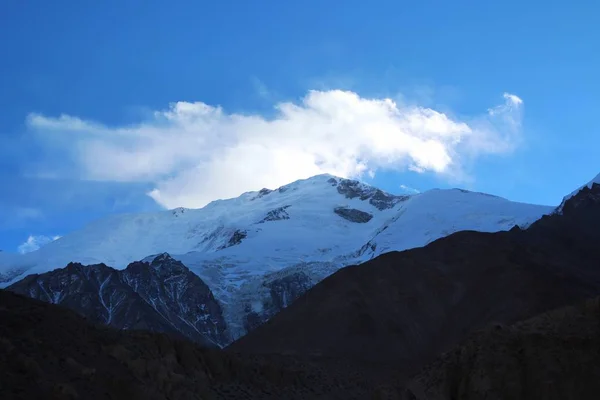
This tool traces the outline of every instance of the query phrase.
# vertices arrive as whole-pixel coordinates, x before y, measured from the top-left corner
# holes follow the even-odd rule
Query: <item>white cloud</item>
[[[517,96],[513,94],[508,93],[504,93],[503,96],[505,99],[514,105],[518,105],[516,106],[523,104],[523,100]]]
[[[25,242],[18,246],[19,253],[23,254],[35,251],[47,244],[60,238],[62,236],[52,236],[52,237],[41,235],[30,235]]]
[[[345,177],[358,177],[384,169],[428,171],[449,176],[463,175],[463,162],[484,154],[498,154],[510,152],[519,141],[522,100],[511,94],[504,94],[504,104],[488,110],[488,114],[462,119],[454,118],[433,109],[399,104],[387,98],[364,98],[349,90],[310,91],[299,103],[285,102],[276,105],[277,115],[269,119],[256,115],[227,113],[223,109],[200,102],[180,102],[172,104],[169,109],[155,112],[153,118],[133,126],[109,127],[65,115],[55,118],[32,114],[28,117],[28,126],[40,135],[36,139],[46,141],[46,145],[61,154],[60,160],[70,160],[73,164],[69,171],[78,171],[80,178],[97,180],[154,182],[156,188],[148,194],[165,207],[199,207],[217,198],[234,197],[245,191],[256,190],[262,187],[275,187],[320,173],[328,173]],[[46,165],[44,170],[59,170],[56,165]]]
[[[421,192],[417,189],[407,186],[403,184],[401,184],[400,187],[403,191],[412,194],[417,194]]]

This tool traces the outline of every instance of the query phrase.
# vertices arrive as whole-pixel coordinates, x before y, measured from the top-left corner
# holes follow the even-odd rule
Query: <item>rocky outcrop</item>
[[[167,254],[163,254],[156,257],[150,264],[139,262],[132,263],[121,273],[124,281],[141,297],[182,334],[198,342],[207,340],[218,346],[227,343],[226,325],[222,315],[222,311],[211,290],[203,281],[180,262],[173,259]]]
[[[358,250],[356,251],[355,256],[361,256],[367,252],[368,251],[372,253],[374,253],[377,248],[377,244],[371,241],[369,241]]]
[[[291,218],[286,210],[290,207],[292,207],[290,205],[286,205],[286,206],[279,207],[273,210],[270,210],[264,218],[257,223],[263,223],[271,221],[288,220]]]
[[[380,210],[385,210],[393,207],[400,202],[409,198],[411,196],[404,196],[394,195],[384,192],[379,189],[369,186],[355,180],[330,178],[328,182],[337,187],[337,191],[349,199],[359,198],[359,199],[364,201],[368,200],[370,204]]]
[[[309,276],[302,272],[298,272],[293,274],[267,282],[265,285],[269,290],[273,306],[277,312],[278,312],[287,307],[294,301],[311,288],[314,284]]]
[[[370,221],[373,217],[373,215],[367,212],[356,209],[344,207],[336,207],[334,210],[335,213],[341,217],[351,222],[358,223],[366,223]]]
[[[577,209],[587,209],[592,208],[600,204],[600,184],[596,183],[592,183],[588,186],[584,186],[576,195],[564,200],[562,204],[557,209],[557,213],[567,214],[567,215],[573,212]]]
[[[187,209],[183,207],[179,207],[172,210],[171,211],[173,216],[175,217],[179,217],[186,213]]]
[[[179,337],[186,337],[196,342],[212,346],[222,346],[228,342],[228,336],[221,309],[207,285],[186,267],[165,253],[156,257],[151,263],[143,262],[134,262],[123,270],[116,270],[103,264],[86,266],[76,263],[70,263],[67,267],[39,275],[30,275],[7,288],[11,291],[50,303],[65,306],[83,315],[92,322],[109,325],[119,329],[146,329],[170,334]]]
[[[245,313],[244,320],[244,327],[246,332],[250,332],[267,321],[282,310],[287,307],[312,287],[314,283],[308,275],[301,271],[281,276],[279,275],[275,278],[265,280],[262,284],[262,289],[268,292],[267,296],[261,300],[259,298],[260,304],[258,308],[252,304],[246,304],[244,309]]]
[[[263,197],[273,192],[274,191],[266,188],[264,188],[259,191],[258,192],[256,196],[251,199],[254,200],[255,200]]]
[[[235,230],[227,243],[223,245],[218,248],[220,250],[240,244],[247,236],[247,232],[244,230]]]

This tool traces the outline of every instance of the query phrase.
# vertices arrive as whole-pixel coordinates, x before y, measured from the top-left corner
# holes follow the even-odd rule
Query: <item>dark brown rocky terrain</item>
[[[557,400],[596,399],[600,390],[600,298],[594,298],[576,306],[561,308],[510,326],[496,325],[474,334],[462,345],[444,355],[417,375],[409,384],[403,395],[404,399],[424,400],[479,399],[538,399]]]

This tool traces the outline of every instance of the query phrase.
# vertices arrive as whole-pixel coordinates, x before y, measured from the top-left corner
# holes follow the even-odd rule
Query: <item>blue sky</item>
[[[363,179],[392,192],[403,192],[402,186],[419,189],[459,186],[532,203],[557,204],[561,197],[600,172],[596,148],[600,139],[596,118],[599,107],[600,31],[596,20],[600,6],[592,1],[450,1],[257,1],[96,1],[4,1],[0,13],[0,223],[0,249],[13,251],[31,235],[63,235],[109,213],[147,211],[178,205],[199,206],[208,200],[321,172],[363,174]]]

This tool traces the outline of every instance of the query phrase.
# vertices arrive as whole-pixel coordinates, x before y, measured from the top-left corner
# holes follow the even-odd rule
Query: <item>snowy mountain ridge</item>
[[[360,182],[326,175],[320,175],[294,182],[274,190],[264,189],[243,194],[237,198],[213,201],[201,209],[180,208],[156,213],[116,215],[95,222],[76,232],[66,235],[34,252],[23,255],[0,253],[0,287],[4,287],[31,273],[42,273],[75,262],[83,264],[105,264],[121,270],[132,262],[165,252],[188,267],[208,285],[223,308],[223,314],[233,338],[241,335],[267,319],[315,284],[343,266],[363,262],[384,252],[422,246],[434,240],[460,230],[473,230],[491,232],[510,229],[515,225],[525,226],[552,211],[552,207],[515,203],[499,197],[457,189],[435,190],[408,196],[395,196]]]

